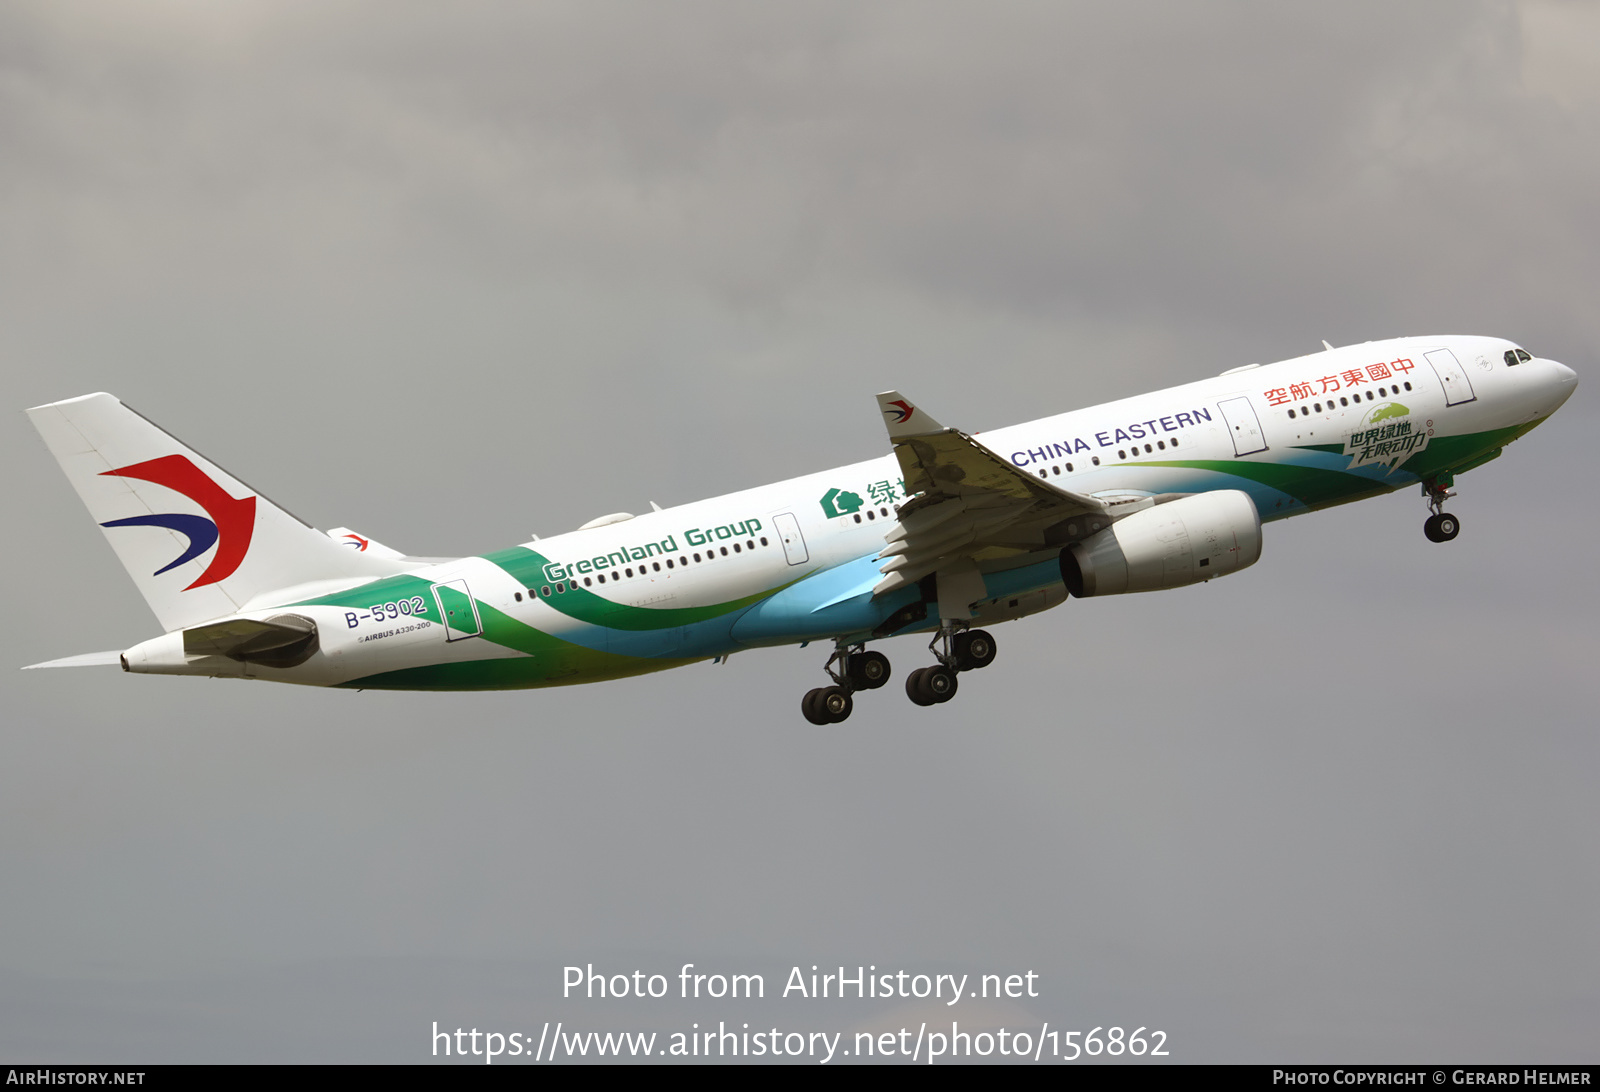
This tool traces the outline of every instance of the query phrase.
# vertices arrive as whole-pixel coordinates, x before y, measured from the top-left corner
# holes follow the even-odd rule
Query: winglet
[[[891,440],[896,441],[909,437],[942,432],[945,428],[926,412],[912,404],[897,391],[890,391],[877,394],[877,400]]]

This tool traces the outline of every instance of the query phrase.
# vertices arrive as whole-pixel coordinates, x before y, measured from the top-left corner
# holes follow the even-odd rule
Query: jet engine
[[[1244,569],[1259,560],[1262,540],[1260,516],[1251,498],[1242,491],[1224,490],[1198,494],[1145,508],[1064,549],[1060,556],[1061,577],[1072,595],[1078,598],[1155,590],[1193,584]]]

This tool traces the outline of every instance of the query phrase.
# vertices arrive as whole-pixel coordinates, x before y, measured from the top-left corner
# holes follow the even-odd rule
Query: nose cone
[[[1552,398],[1551,412],[1563,405],[1576,389],[1578,376],[1574,370],[1558,362],[1551,360],[1544,360],[1551,378],[1546,381]]]

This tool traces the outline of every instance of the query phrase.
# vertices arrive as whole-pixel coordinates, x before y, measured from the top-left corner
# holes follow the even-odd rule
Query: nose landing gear
[[[802,713],[811,724],[821,725],[844,722],[853,712],[853,693],[860,690],[878,689],[888,682],[892,673],[890,662],[882,653],[867,651],[860,645],[853,647],[839,642],[824,669],[834,681],[834,685],[810,690],[802,700]]]
[[[1449,488],[1453,483],[1453,475],[1442,475],[1437,478],[1423,480],[1422,489],[1432,513],[1424,523],[1424,533],[1430,542],[1446,542],[1454,539],[1459,534],[1460,524],[1456,516],[1443,511],[1444,501],[1457,495]]]

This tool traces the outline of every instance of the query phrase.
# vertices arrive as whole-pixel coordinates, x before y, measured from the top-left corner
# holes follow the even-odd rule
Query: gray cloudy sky
[[[772,998],[791,964],[1040,974],[1041,997],[956,1016],[977,1024],[1161,1027],[1182,1061],[1600,1061],[1600,880],[1596,660],[1594,362],[1600,354],[1600,5],[1578,2],[1261,4],[24,3],[0,6],[0,343],[12,622],[0,640],[0,1056],[13,1061],[424,1060],[431,1022],[526,1032],[545,1020],[613,1030],[728,1018],[791,1029],[895,1028],[929,1010]],[[1422,499],[1405,493],[1270,527],[1261,564],[1234,579],[1166,594],[1081,602],[999,629],[1000,659],[948,705],[922,711],[891,688],[863,698],[847,726],[815,730],[797,712],[825,653],[788,648],[592,688],[472,695],[358,694],[15,666],[144,640],[155,623],[24,417],[25,406],[108,389],[318,526],[349,525],[413,554],[467,554],[570,528],[600,513],[673,504],[876,455],[886,448],[871,394],[896,385],[952,424],[981,430],[1342,342],[1437,331],[1502,335],[1579,369],[1584,386],[1557,418],[1460,482],[1461,539],[1427,544]],[[766,970],[769,999],[737,1007],[561,1001],[560,967],[588,961],[609,970]],[[909,638],[886,645],[901,676],[927,654]]]

